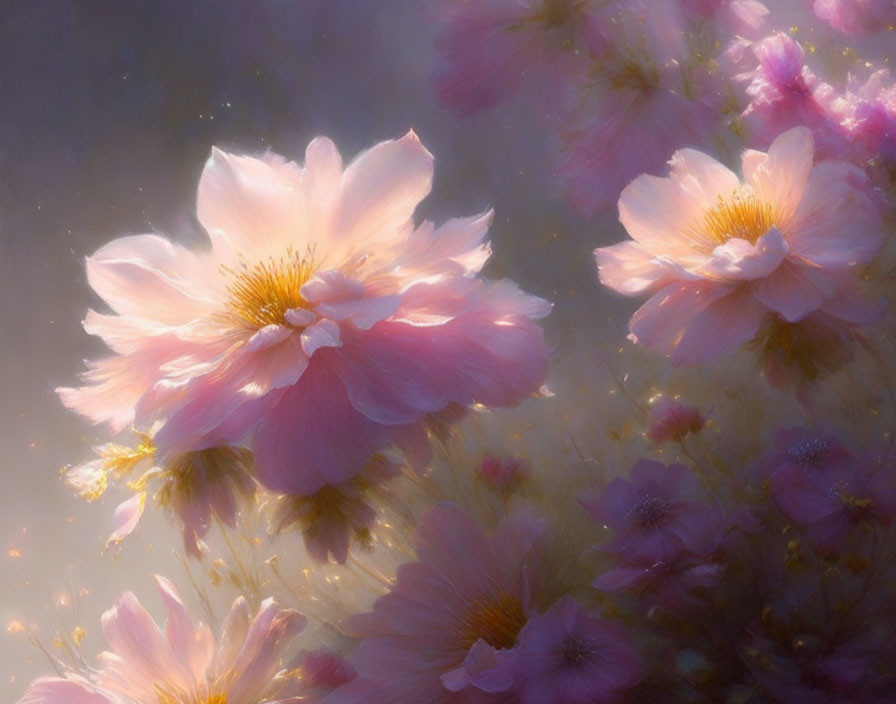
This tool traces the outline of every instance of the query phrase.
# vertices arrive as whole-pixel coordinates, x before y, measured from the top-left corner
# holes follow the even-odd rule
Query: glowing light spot
[[[21,558],[21,553],[18,549],[14,548],[12,548],[8,551],[8,555],[10,558],[17,559]]]

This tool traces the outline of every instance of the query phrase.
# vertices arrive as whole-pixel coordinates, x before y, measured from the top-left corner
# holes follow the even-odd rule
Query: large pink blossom
[[[363,677],[380,683],[394,702],[491,702],[489,692],[504,692],[509,683],[490,681],[501,654],[514,646],[517,636],[537,604],[543,555],[539,555],[544,522],[525,515],[508,517],[492,537],[485,534],[469,515],[453,504],[440,504],[424,514],[418,526],[417,543],[418,562],[401,565],[392,591],[375,602],[372,613],[353,616],[348,623],[349,631],[364,639],[355,654],[354,663]]]
[[[180,704],[184,702],[211,704],[255,704],[276,699],[295,685],[287,678],[276,676],[284,669],[281,660],[284,649],[305,624],[305,618],[295,611],[280,609],[269,599],[253,619],[244,598],[236,600],[216,642],[208,627],[194,622],[171,583],[158,577],[159,588],[168,613],[165,629],[160,629],[132,593],[126,593],[114,608],[102,616],[103,632],[111,650],[102,654],[100,668],[82,674],[70,673],[63,677],[41,678],[32,683],[18,704]]]
[[[540,328],[532,321],[550,311],[547,302],[525,294],[509,281],[487,282],[476,276],[491,252],[484,239],[492,213],[449,220],[437,229],[429,220],[415,226],[412,213],[431,188],[433,159],[412,131],[401,139],[379,143],[345,166],[332,141],[319,137],[308,145],[303,166],[271,154],[258,158],[213,151],[198,185],[198,217],[210,239],[209,249],[193,251],[156,235],[125,237],[103,247],[87,260],[87,279],[114,314],[89,312],[84,327],[110,345],[115,355],[89,364],[84,387],[59,390],[65,405],[113,429],[159,425],[153,439],[160,459],[210,447],[246,444],[254,451],[258,479],[273,491],[307,495],[354,477],[377,450],[395,443],[419,460],[426,455],[425,421],[475,402],[491,406],[515,405],[536,391],[546,375],[547,355]]]
[[[867,192],[864,174],[850,164],[827,161],[813,165],[813,140],[809,129],[801,127],[787,131],[773,142],[767,153],[749,150],[742,155],[743,180],[710,156],[688,148],[674,153],[669,177],[640,176],[625,189],[619,200],[620,219],[633,240],[595,250],[601,282],[624,295],[653,294],[628,323],[632,339],[682,365],[704,362],[726,353],[755,337],[763,325],[794,324],[817,311],[847,323],[868,323],[879,313],[880,308],[859,292],[857,268],[872,261],[883,242],[879,212]]]

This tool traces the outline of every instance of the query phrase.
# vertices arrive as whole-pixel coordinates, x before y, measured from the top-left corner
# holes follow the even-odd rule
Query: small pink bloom
[[[605,487],[595,501],[584,501],[583,505],[596,522],[607,525],[614,533],[607,549],[624,561],[634,564],[670,563],[684,552],[705,556],[712,552],[721,527],[721,518],[715,510],[701,501],[703,493],[698,480],[684,465],[674,464],[667,466],[653,460],[641,459],[632,467],[628,478],[617,477]]]
[[[362,678],[380,682],[389,697],[383,701],[479,701],[477,692],[504,691],[484,675],[496,664],[496,654],[513,647],[536,602],[544,557],[537,555],[544,522],[527,516],[513,516],[505,520],[493,536],[487,536],[469,516],[453,504],[440,504],[426,513],[418,523],[417,550],[418,562],[400,565],[392,591],[375,602],[372,613],[350,617],[347,626],[351,634],[364,638],[352,659]],[[462,690],[473,699],[453,698],[450,692]]]
[[[223,627],[217,645],[208,627],[194,622],[171,583],[158,577],[159,588],[168,613],[168,620],[164,630],[157,626],[132,593],[126,593],[114,608],[103,616],[103,632],[110,648],[102,657],[102,666],[82,676],[70,672],[63,678],[42,678],[33,683],[18,704],[172,704],[182,702],[248,704],[277,699],[288,679],[276,678],[282,668],[281,655],[294,636],[304,628],[306,619],[295,611],[279,609],[271,600],[265,601],[253,620],[245,599],[237,599]]]
[[[521,633],[513,654],[514,690],[523,704],[596,704],[618,701],[622,692],[636,685],[642,678],[641,658],[631,638],[624,629],[584,610],[572,597],[566,596],[559,600],[545,614],[533,616]]]
[[[669,402],[661,402],[651,409],[650,423],[646,433],[647,438],[653,443],[662,443],[671,441],[680,442],[686,435],[699,433],[705,425],[707,420],[696,407],[677,400]]]
[[[689,149],[677,151],[670,161],[670,177],[640,176],[626,188],[619,200],[620,219],[633,240],[595,250],[601,282],[624,295],[653,294],[628,323],[632,339],[682,365],[705,362],[729,352],[755,337],[768,321],[798,322],[817,311],[851,323],[869,322],[869,312],[880,308],[858,294],[856,268],[873,260],[882,245],[883,233],[879,213],[866,191],[864,176],[853,166],[840,162],[822,162],[813,166],[813,141],[808,128],[794,128],[775,139],[767,153],[749,150],[742,154],[744,181],[708,155]]]
[[[514,405],[530,397],[547,375],[547,351],[535,320],[551,310],[547,301],[525,294],[509,281],[490,282],[477,277],[491,250],[484,240],[492,213],[450,220],[438,228],[428,221],[415,225],[411,217],[418,203],[430,192],[433,158],[411,131],[404,138],[375,145],[345,166],[333,142],[321,137],[308,144],[303,166],[271,154],[258,158],[213,151],[199,182],[197,211],[212,246],[197,253],[154,235],[121,238],[103,247],[87,260],[88,281],[115,314],[89,313],[85,329],[102,337],[116,354],[91,364],[81,388],[59,390],[65,405],[116,431],[132,424],[145,429],[159,423],[154,441],[160,460],[212,447],[244,444],[254,452],[257,479],[274,492],[308,495],[356,476],[372,455],[394,443],[421,458],[427,420],[455,407]]]
[[[751,81],[745,90],[751,101],[742,115],[756,140],[767,145],[783,131],[796,126],[805,126],[811,129],[816,140],[818,153],[828,158],[841,158],[848,150],[847,136],[840,123],[840,116],[835,108],[837,98],[832,87],[818,79],[804,63],[804,52],[800,44],[784,33],[776,33],[753,45],[753,52],[759,63],[754,70],[738,77]]]
[[[813,6],[816,15],[827,22],[836,29],[849,35],[858,36],[873,34],[896,22],[896,5],[890,0],[815,0]]]
[[[483,457],[482,462],[478,470],[478,475],[485,484],[498,493],[506,495],[512,492],[529,478],[529,469],[521,459],[511,456],[507,456],[500,458],[488,454]]]

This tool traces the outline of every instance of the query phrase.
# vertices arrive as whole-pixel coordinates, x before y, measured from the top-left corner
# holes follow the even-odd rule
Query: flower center
[[[788,452],[788,457],[794,462],[806,467],[815,467],[819,466],[824,454],[828,448],[828,444],[825,440],[818,438],[804,438],[793,445]]]
[[[292,308],[308,308],[308,302],[301,296],[300,289],[311,277],[316,269],[310,247],[303,255],[296,252],[290,247],[285,254],[278,259],[270,258],[266,261],[259,262],[250,268],[245,266],[237,270],[225,268],[225,272],[235,279],[227,289],[229,296],[227,308],[229,315],[240,324],[253,329],[259,329],[272,324],[285,324],[285,313]]]
[[[774,212],[772,206],[752,194],[742,194],[736,193],[726,200],[720,196],[716,205],[704,214],[702,226],[698,228],[715,242],[722,244],[733,238],[741,239],[753,243],[775,225]]]
[[[587,646],[587,643],[580,638],[570,635],[563,642],[557,651],[557,655],[563,665],[569,667],[579,667],[585,662],[587,655],[591,652]]]
[[[164,481],[156,497],[157,502],[163,506],[173,505],[176,497],[190,501],[194,500],[214,485],[232,488],[245,494],[250,490],[251,485],[250,473],[252,465],[252,455],[247,449],[236,447],[223,446],[185,453],[164,464],[163,472]]]
[[[639,526],[645,528],[651,528],[660,526],[666,523],[669,517],[669,503],[659,497],[645,496],[638,500],[632,507],[629,512],[629,517]]]
[[[518,633],[527,622],[526,615],[519,600],[511,595],[505,594],[494,600],[482,599],[476,601],[464,618],[461,627],[461,641],[464,649],[468,649],[480,639],[497,649],[509,649],[515,644]]]

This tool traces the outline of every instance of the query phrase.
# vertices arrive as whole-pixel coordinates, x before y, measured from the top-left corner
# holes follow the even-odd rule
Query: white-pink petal
[[[304,352],[309,358],[319,349],[323,347],[338,347],[342,346],[339,325],[332,320],[322,319],[304,330],[301,334],[301,345]]]
[[[345,169],[342,178],[342,189],[339,202],[334,204],[334,215],[331,225],[332,236],[352,250],[363,254],[375,251],[376,247],[394,242],[397,232],[404,232],[418,203],[430,192],[433,172],[433,158],[420,142],[415,133],[411,131],[399,140],[382,142],[362,153]]]
[[[759,238],[754,244],[740,238],[732,238],[714,249],[711,256],[701,268],[701,273],[725,281],[743,281],[760,279],[769,275],[778,268],[788,252],[788,245],[782,233],[774,227]]]

